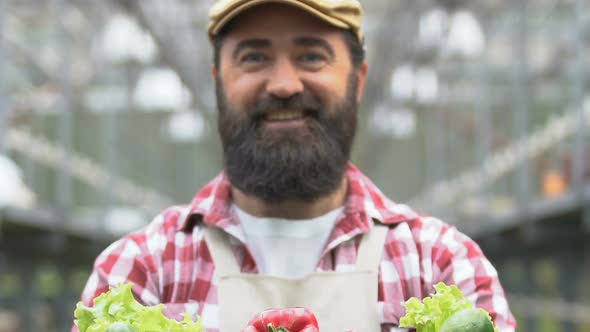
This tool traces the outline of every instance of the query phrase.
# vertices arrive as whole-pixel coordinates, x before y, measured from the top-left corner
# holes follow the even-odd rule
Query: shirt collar
[[[349,210],[354,211],[362,215],[366,215],[370,219],[385,224],[394,224],[418,218],[418,214],[405,205],[396,203],[383,194],[379,188],[353,164],[349,163],[347,169],[347,174],[349,182],[349,189],[347,207]]]
[[[384,224],[394,224],[417,218],[418,214],[405,205],[395,203],[385,196],[356,166],[349,162],[347,166],[346,173],[348,180],[348,197],[344,212],[345,217],[340,220],[336,227],[348,234],[367,231],[375,220]],[[194,225],[192,217],[198,216],[204,223],[210,226],[222,228],[227,231],[237,228],[237,218],[233,217],[231,206],[231,185],[225,173],[222,172],[201,189],[193,199],[190,205],[190,211],[185,221],[178,223],[178,228],[188,230]]]

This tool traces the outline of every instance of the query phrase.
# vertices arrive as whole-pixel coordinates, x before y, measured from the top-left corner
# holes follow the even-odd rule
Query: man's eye
[[[314,63],[326,61],[326,57],[319,53],[307,53],[303,55],[300,58],[301,61],[310,63]]]
[[[259,53],[250,53],[241,57],[240,61],[242,62],[246,62],[253,63],[265,61],[268,58],[264,55]]]

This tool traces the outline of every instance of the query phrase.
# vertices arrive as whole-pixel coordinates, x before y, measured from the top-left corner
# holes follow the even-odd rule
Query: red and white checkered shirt
[[[475,305],[488,310],[500,332],[510,332],[515,330],[516,323],[510,310],[495,269],[482,253],[478,245],[455,228],[435,218],[420,215],[404,205],[392,202],[365,176],[354,165],[349,164],[347,170],[349,185],[348,198],[344,211],[338,220],[317,267],[317,271],[349,271],[354,269],[360,235],[368,231],[375,220],[390,226],[379,271],[378,307],[383,331],[403,331],[396,328],[400,319],[405,313],[403,302],[412,297],[424,298],[432,293],[434,283],[456,284]],[[185,311],[201,317],[207,332],[218,331],[218,318],[217,276],[203,234],[201,221],[208,225],[221,228],[235,237],[232,243],[243,273],[257,273],[257,266],[247,247],[244,234],[231,207],[231,186],[225,174],[221,173],[201,190],[189,205],[171,207],[158,216],[150,225],[113,243],[97,258],[91,275],[82,295],[82,301],[89,306],[94,297],[123,282],[134,282],[133,290],[137,299],[147,305],[166,304],[165,313],[172,318]]]

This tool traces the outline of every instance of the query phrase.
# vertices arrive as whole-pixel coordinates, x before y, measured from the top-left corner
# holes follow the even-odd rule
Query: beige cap
[[[238,15],[246,10],[255,6],[267,3],[282,3],[291,5],[300,8],[337,27],[352,30],[362,43],[363,37],[361,30],[361,25],[362,7],[358,0],[218,0],[212,7],[209,12],[210,22],[208,28],[209,37],[212,41],[217,33],[229,22]]]

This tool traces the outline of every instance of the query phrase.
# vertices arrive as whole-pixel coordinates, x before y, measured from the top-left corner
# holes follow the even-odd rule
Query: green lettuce
[[[448,286],[441,282],[433,286],[436,292],[429,297],[424,298],[422,302],[414,296],[405,302],[406,311],[406,315],[400,319],[400,327],[415,327],[418,332],[438,332],[445,321],[454,314],[464,309],[472,309],[473,305],[464,296],[460,289],[454,285]],[[485,312],[488,318],[491,321],[489,314],[482,309],[478,309]]]
[[[183,313],[183,321],[177,321],[172,319],[168,319],[163,313],[164,305],[160,304],[155,306],[144,306],[133,298],[131,282],[111,289],[107,292],[102,294],[94,299],[94,307],[86,307],[82,302],[78,303],[74,312],[75,322],[80,332],[105,332],[114,323],[127,323],[138,332],[201,332],[203,329],[200,318],[195,322],[188,313]]]

